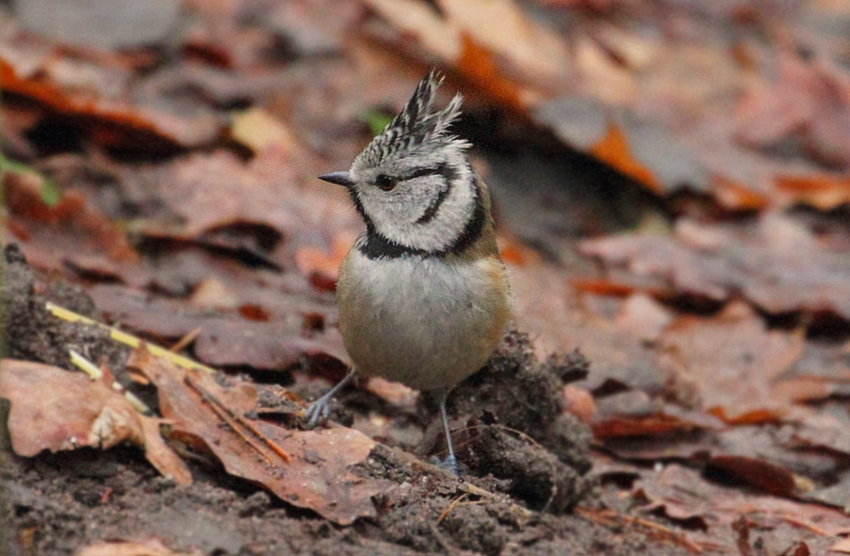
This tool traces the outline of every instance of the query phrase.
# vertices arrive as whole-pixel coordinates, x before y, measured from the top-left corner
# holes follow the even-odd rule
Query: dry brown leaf
[[[261,151],[250,162],[244,162],[230,152],[196,153],[176,161],[164,170],[158,169],[147,178],[155,182],[159,194],[170,212],[179,216],[179,222],[145,221],[140,229],[150,235],[194,239],[205,233],[232,226],[269,226],[293,248],[304,242],[315,246],[317,236],[330,238],[342,230],[360,230],[362,224],[341,188],[324,187],[313,177],[312,162],[273,143]],[[272,251],[276,244],[265,249]]]
[[[5,359],[0,362],[0,396],[10,400],[11,406],[8,425],[13,449],[19,456],[32,457],[44,450],[55,451],[89,447],[106,449],[126,441],[144,447],[147,460],[166,477],[171,477],[180,484],[191,484],[191,475],[183,462],[164,444],[159,431],[159,421],[139,415],[127,400],[100,380],[93,381],[82,373],[65,371],[56,367],[32,362]]]
[[[526,266],[509,266],[515,318],[518,328],[530,334],[539,353],[568,352],[578,349],[593,363],[593,372],[579,385],[592,391],[608,381],[650,392],[659,393],[671,387],[673,378],[668,371],[660,367],[656,355],[638,336],[627,333],[619,326],[603,315],[596,314],[586,301],[593,297],[584,294],[571,283],[561,270],[552,266],[531,264]]]
[[[616,125],[611,124],[604,138],[591,149],[591,154],[620,172],[632,178],[654,192],[659,194],[663,192],[663,188],[654,175],[642,164],[636,160],[630,152],[629,147],[623,134]]]
[[[619,415],[611,417],[599,418],[591,424],[594,435],[598,440],[648,437],[660,437],[674,433],[690,432],[696,428],[694,424],[686,420],[660,412],[646,415]]]
[[[711,458],[710,465],[716,469],[720,469],[741,480],[766,492],[780,496],[791,497],[795,494],[797,489],[794,475],[787,469],[758,458],[735,455],[716,455]]]
[[[278,145],[287,150],[291,150],[296,144],[295,138],[283,123],[261,108],[254,107],[235,115],[231,125],[231,134],[236,141],[256,152],[264,149],[272,145]]]
[[[662,331],[672,322],[674,317],[671,311],[647,295],[640,293],[630,295],[623,304],[620,312],[615,321],[616,325],[623,330],[646,341],[653,341],[657,340]]]
[[[65,191],[55,206],[48,206],[41,197],[43,181],[37,174],[31,173],[20,174],[7,172],[2,175],[4,202],[9,211],[8,221],[19,232],[25,231],[26,239],[50,232],[51,237],[58,235],[64,240],[77,246],[77,249],[66,250],[65,254],[68,259],[73,260],[73,253],[92,253],[115,263],[137,263],[140,257],[119,227],[105,216],[78,191],[74,190]]]
[[[780,396],[774,389],[779,377],[796,362],[802,354],[805,339],[801,334],[768,330],[760,316],[756,314],[745,304],[731,304],[721,315],[706,318],[684,317],[670,325],[661,335],[658,341],[663,366],[695,382],[704,407],[727,420],[749,422],[760,415],[759,419],[773,420],[794,401]]]
[[[841,245],[834,247],[792,218],[782,214],[768,213],[752,224],[743,226],[731,225],[704,225],[688,220],[677,221],[673,235],[628,234],[582,242],[580,249],[586,254],[600,257],[610,266],[626,267],[638,282],[648,276],[663,278],[671,283],[676,292],[701,295],[721,301],[740,295],[771,313],[798,311],[831,311],[850,319],[850,259]]]
[[[158,418],[140,416],[140,420],[145,439],[145,451],[146,459],[165,477],[173,479],[177,484],[188,485],[192,483],[192,477],[191,472],[183,460],[167,445],[160,432],[160,427],[168,422]]]
[[[846,553],[850,554],[850,538],[846,538],[839,541],[829,548],[834,552],[839,552]]]
[[[457,62],[458,70],[472,81],[489,97],[500,104],[519,113],[524,112],[521,100],[521,92],[517,85],[503,75],[499,69],[492,53],[484,47],[479,46],[467,32],[463,32],[461,38],[461,52]]]
[[[15,67],[15,59],[4,59],[0,56],[0,81],[4,90],[12,92],[32,100],[44,107],[57,112],[79,126],[90,130],[93,138],[98,143],[111,148],[143,145],[155,149],[195,146],[211,141],[217,136],[220,126],[218,119],[211,113],[200,111],[189,118],[185,113],[169,112],[156,107],[146,108],[119,100],[92,98],[92,91],[73,91],[72,83],[66,92],[62,86],[45,81],[39,74],[45,67],[27,67],[24,72]],[[43,61],[50,70],[50,58]]]
[[[168,548],[156,539],[150,539],[148,540],[139,542],[135,541],[112,541],[100,542],[81,548],[74,556],[200,556],[199,552],[186,553],[184,552],[176,552]]]
[[[563,388],[564,410],[573,415],[584,423],[591,423],[596,415],[597,408],[592,395],[587,390],[568,384]]]
[[[347,468],[360,462],[368,456],[375,443],[363,434],[343,427],[316,431],[301,431],[286,429],[272,423],[244,418],[244,413],[254,408],[256,397],[249,385],[239,389],[221,387],[210,375],[181,369],[153,356],[146,349],[133,352],[129,365],[143,371],[157,387],[163,416],[173,420],[172,430],[179,436],[196,438],[221,461],[228,473],[262,485],[286,502],[299,507],[312,509],[325,518],[340,524],[349,524],[359,517],[373,517],[376,511],[370,499],[384,487],[380,482],[356,477]],[[221,426],[225,416],[229,426]]]
[[[511,62],[515,69],[539,82],[548,82],[557,81],[565,76],[571,66],[571,59],[562,39],[529,17],[514,0],[438,0],[439,5],[446,15],[447,24],[466,33],[479,44]]]
[[[371,377],[366,383],[364,387],[365,389],[392,404],[398,406],[414,407],[419,396],[419,391],[414,390],[401,383],[389,381],[380,377]]]
[[[443,16],[426,3],[413,0],[367,0],[368,4],[406,36],[413,36],[427,50],[448,65],[457,67],[460,71],[469,70],[466,74],[473,79],[485,77],[485,90],[498,93],[495,98],[513,103],[519,97],[524,105],[535,100],[538,95],[515,84],[507,87],[504,78],[494,79],[497,74],[489,63],[490,56],[484,56],[486,69],[470,62],[474,59],[482,61],[481,52],[488,52],[508,66],[511,74],[520,74],[525,82],[542,86],[565,80],[571,68],[570,56],[562,39],[527,16],[516,2],[509,0],[438,0]]]
[[[9,428],[13,449],[19,455],[31,458],[43,450],[57,451],[74,449],[86,446],[105,449],[126,441],[139,445],[143,444],[143,434],[139,415],[124,398],[100,381],[93,381],[82,373],[70,372],[51,366],[32,362],[4,359],[0,364],[0,396],[11,400]]]
[[[334,285],[338,276],[340,264],[357,238],[356,234],[349,232],[342,232],[333,238],[330,255],[314,247],[306,246],[298,249],[296,253],[296,263],[300,271],[306,276],[318,275],[325,281]],[[311,278],[311,281],[315,284],[316,280]],[[334,287],[328,291],[333,291]]]
[[[850,204],[850,178],[843,175],[839,175],[823,173],[819,173],[806,176],[785,176],[781,175],[776,177],[777,195],[784,199],[785,204],[791,205],[796,202],[804,203],[820,210],[828,211],[840,206]]]
[[[698,517],[704,520],[709,527],[728,526],[742,514],[763,527],[778,526],[784,522],[797,526],[804,526],[821,535],[836,536],[850,533],[850,518],[835,510],[767,495],[762,495],[734,488],[713,485],[699,476],[698,472],[673,463],[658,473],[641,473],[642,477],[635,485],[635,490],[641,492],[650,502],[649,510],[661,507],[672,518],[685,520]]]
[[[213,311],[174,299],[152,299],[147,295],[120,287],[103,286],[91,289],[91,294],[100,309],[113,319],[135,330],[171,339],[180,339],[200,328],[194,341],[194,353],[198,359],[213,366],[246,365],[259,369],[278,370],[288,368],[307,357],[327,355],[344,362],[348,360],[338,328],[328,327],[319,332],[305,330],[305,315],[319,315],[324,318],[327,313],[333,314],[331,307],[293,296],[285,296],[272,288],[258,289],[258,295],[275,296],[279,299],[264,299],[271,307],[260,312],[249,309],[250,302],[233,309]],[[267,320],[247,319],[244,313],[270,313],[274,315]]]
[[[776,83],[766,83],[752,90],[742,99],[738,115],[738,138],[743,142],[760,148],[769,147],[794,135],[800,136],[804,147],[812,156],[829,164],[847,168],[850,164],[850,140],[846,131],[850,126],[850,81],[841,69],[821,60],[816,59],[804,60],[781,51],[778,58],[779,78]]]

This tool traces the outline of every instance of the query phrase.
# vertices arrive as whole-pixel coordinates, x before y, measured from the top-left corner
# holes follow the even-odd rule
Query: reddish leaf
[[[789,524],[795,528],[804,526],[820,535],[835,536],[850,533],[850,518],[836,510],[779,498],[769,495],[762,495],[712,484],[701,478],[698,472],[674,464],[666,466],[660,473],[642,473],[642,479],[635,484],[635,489],[643,493],[651,504],[650,508],[663,508],[666,514],[677,519],[689,519],[700,516],[710,527],[729,526],[742,515],[753,521],[760,527],[780,528]]]
[[[159,433],[159,421],[139,415],[127,400],[101,380],[92,380],[82,373],[66,371],[49,365],[8,359],[0,360],[0,397],[10,400],[11,406],[8,424],[13,449],[19,456],[32,457],[44,450],[70,450],[86,446],[105,449],[126,442],[144,447],[147,460],[165,476],[171,477],[180,484],[191,484],[191,474],[185,465],[164,442]]]
[[[616,124],[610,123],[606,135],[590,149],[590,154],[646,187],[651,191],[657,194],[663,194],[664,188],[651,171],[633,156],[625,136]]]
[[[780,398],[774,388],[778,378],[802,355],[804,338],[798,334],[767,330],[761,318],[745,305],[733,304],[717,317],[707,318],[683,317],[667,328],[658,340],[664,366],[695,382],[704,407],[710,409],[721,408],[726,419],[740,418],[746,422],[753,422],[764,418],[762,412],[768,410],[766,416],[775,419],[777,412],[787,407],[791,400]]]
[[[359,517],[372,517],[376,514],[370,498],[383,488],[382,482],[358,478],[347,469],[366,458],[375,444],[372,440],[358,432],[343,427],[314,431],[301,431],[286,429],[271,423],[246,419],[243,414],[256,408],[257,392],[247,384],[238,389],[221,387],[209,374],[181,369],[151,355],[146,349],[136,350],[128,364],[143,371],[157,387],[163,416],[175,421],[171,428],[183,435],[194,436],[221,461],[228,473],[261,484],[284,501],[299,507],[312,509],[327,519],[340,524],[349,524]]]
[[[650,415],[630,416],[625,415],[596,421],[590,424],[596,438],[602,439],[655,436],[678,432],[687,432],[695,429],[694,424],[676,417],[660,413]]]
[[[678,293],[698,294],[716,300],[725,300],[740,295],[771,313],[798,311],[832,311],[850,319],[850,260],[845,255],[846,248],[841,245],[830,246],[829,238],[820,238],[796,220],[780,214],[768,213],[753,224],[743,226],[729,225],[708,226],[688,220],[679,220],[672,235],[631,234],[583,242],[581,249],[585,254],[599,256],[610,266],[626,266],[637,283],[648,276],[667,279]]]
[[[12,403],[9,421],[9,428],[13,449],[20,456],[31,457],[44,450],[57,451],[89,446],[99,448],[108,448],[125,441],[143,444],[143,433],[139,416],[127,400],[100,381],[93,381],[82,373],[70,372],[44,364],[4,359],[0,376],[0,396],[9,399]]]
[[[66,93],[60,88],[38,79],[19,76],[12,64],[0,57],[0,82],[4,90],[26,97],[92,131],[95,141],[108,147],[119,147],[143,144],[149,148],[156,146],[171,149],[180,146],[198,145],[210,141],[219,133],[219,123],[212,114],[201,113],[190,119],[155,108],[147,109],[117,101],[102,99],[93,101],[90,95]]]
[[[760,459],[740,456],[718,455],[710,459],[710,465],[723,470],[735,477],[766,492],[780,496],[790,497],[796,492],[796,482],[792,473],[783,467],[775,465]]]

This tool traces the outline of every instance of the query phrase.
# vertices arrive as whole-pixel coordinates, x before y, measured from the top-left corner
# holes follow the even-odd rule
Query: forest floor
[[[5,346],[0,371],[2,449],[0,553],[12,555],[333,554],[678,554],[793,555],[850,553],[850,184],[850,7],[829,0],[767,9],[759,2],[552,1],[426,0],[185,1],[149,1],[145,26],[122,27],[120,8],[70,25],[50,25],[34,13],[0,4],[0,177],[4,193],[0,298]],[[347,358],[337,326],[334,288],[340,261],[364,226],[344,192],[314,176],[345,168],[403,104],[430,66],[447,75],[436,104],[462,91],[465,112],[452,131],[470,142],[474,170],[491,186],[501,254],[510,275],[516,322],[486,367],[453,390],[448,407],[461,468],[459,478],[430,462],[445,453],[437,408],[428,395],[373,378],[341,391],[328,424],[311,431],[302,422],[305,406],[345,375]]]

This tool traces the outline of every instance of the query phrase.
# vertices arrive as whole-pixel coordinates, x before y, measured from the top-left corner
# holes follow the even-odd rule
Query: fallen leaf
[[[173,479],[178,485],[188,485],[192,483],[192,477],[191,472],[183,460],[167,445],[160,432],[160,426],[168,423],[159,418],[140,416],[140,420],[145,439],[145,457],[164,477]]]
[[[533,100],[537,95],[499,76],[508,73],[495,70],[489,61],[496,58],[509,67],[511,74],[519,73],[525,83],[533,83],[540,87],[562,80],[569,74],[571,63],[569,53],[563,40],[557,35],[527,16],[514,0],[438,0],[442,15],[428,5],[414,0],[368,0],[367,4],[388,21],[405,36],[412,36],[427,50],[449,65],[468,70],[471,78],[484,78],[484,88],[494,94],[497,99],[513,103],[519,95],[524,104]]]
[[[634,489],[643,493],[650,502],[649,510],[655,508],[662,509],[670,517],[683,520],[699,517],[707,523],[708,527],[727,526],[743,515],[762,527],[778,527],[785,522],[795,526],[802,525],[821,535],[836,536],[850,533],[850,518],[835,510],[767,495],[756,494],[738,489],[715,485],[701,478],[698,472],[672,463],[657,473],[641,473],[642,478],[636,482]]]
[[[527,331],[534,339],[535,348],[541,353],[561,352],[568,353],[577,349],[593,363],[592,372],[578,386],[593,391],[607,383],[614,383],[649,392],[661,393],[675,386],[669,371],[660,367],[656,353],[637,336],[625,332],[610,319],[589,309],[593,296],[584,294],[567,279],[561,270],[549,265],[516,266],[508,266],[514,302],[514,314],[519,329]]]
[[[10,400],[11,406],[8,424],[13,449],[19,456],[32,457],[44,450],[53,452],[88,447],[105,449],[126,442],[144,447],[146,457],[157,470],[181,484],[191,484],[191,475],[186,465],[164,444],[159,431],[159,421],[139,415],[127,400],[100,380],[93,380],[81,373],[68,371],[40,363],[3,359],[0,363],[0,396]]]
[[[359,517],[375,517],[375,509],[370,498],[385,488],[381,482],[357,477],[347,469],[366,458],[376,443],[362,434],[344,427],[312,431],[290,430],[262,420],[249,420],[243,416],[256,402],[256,394],[250,386],[240,389],[222,387],[211,376],[200,372],[183,370],[153,356],[146,350],[135,350],[128,365],[143,371],[157,387],[163,417],[173,420],[172,430],[181,435],[195,437],[221,462],[228,473],[262,485],[281,499],[295,506],[312,509],[327,519],[343,525],[349,524]]]
[[[43,450],[57,451],[74,449],[87,446],[105,449],[126,441],[139,445],[143,444],[143,432],[138,414],[124,398],[99,381],[93,381],[82,373],[70,372],[52,366],[31,362],[3,359],[0,377],[0,396],[9,399],[12,405],[9,420],[9,431],[15,453],[30,458]]]
[[[365,385],[365,389],[392,404],[398,406],[414,407],[419,396],[419,392],[408,387],[402,383],[389,381],[380,377],[371,377]]]
[[[829,548],[831,551],[835,552],[850,553],[850,538],[846,538],[839,541]]]
[[[674,319],[673,313],[651,297],[641,293],[637,293],[626,299],[615,322],[618,327],[629,333],[646,341],[656,341],[663,331]]]
[[[742,456],[718,455],[711,458],[710,466],[716,469],[720,469],[728,473],[732,476],[764,491],[779,496],[792,497],[796,491],[796,483],[793,473],[781,466],[772,464],[761,459]]]
[[[278,145],[287,150],[291,150],[296,144],[295,139],[283,123],[264,110],[255,107],[234,115],[231,127],[231,134],[236,141],[255,151],[260,151],[272,145]]]
[[[353,232],[342,232],[333,238],[330,254],[316,248],[307,246],[300,248],[296,253],[296,263],[300,271],[306,276],[319,275],[331,284],[335,284],[342,261],[350,249],[357,237]]]
[[[681,220],[675,224],[673,235],[628,234],[586,241],[580,245],[580,250],[587,255],[599,256],[609,266],[626,268],[637,282],[649,276],[666,279],[677,293],[694,294],[722,301],[741,295],[756,305],[773,314],[797,311],[816,312],[831,311],[850,319],[850,259],[841,245],[831,246],[827,238],[821,239],[791,216],[768,212],[752,224],[703,225],[690,220]]]
[[[827,211],[843,205],[850,204],[850,179],[845,176],[825,173],[819,173],[806,176],[787,176],[781,175],[776,177],[777,195],[785,199],[785,204],[804,203],[820,210]]]
[[[584,423],[591,423],[596,415],[597,408],[592,395],[586,390],[568,384],[563,388],[564,405],[564,409]]]
[[[141,224],[141,231],[156,237],[170,237],[194,239],[227,227],[266,226],[283,238],[287,247],[296,248],[303,244],[317,245],[317,239],[330,238],[342,231],[360,230],[362,223],[341,188],[321,187],[301,155],[284,150],[277,144],[272,144],[258,153],[247,164],[229,152],[219,150],[212,153],[196,153],[177,160],[165,168],[151,169],[149,176],[167,209],[163,215],[177,215],[179,219],[148,220]],[[271,251],[278,245],[276,241],[260,248]]]
[[[695,382],[704,407],[728,421],[747,422],[750,414],[765,412],[764,419],[772,420],[793,402],[788,399],[779,397],[774,387],[780,376],[801,357],[805,340],[801,334],[767,330],[761,317],[753,312],[748,306],[739,303],[730,305],[719,315],[712,317],[682,317],[665,329],[658,340],[662,366]]]
[[[462,32],[461,37],[461,52],[457,62],[458,70],[472,80],[486,95],[502,105],[519,113],[524,113],[520,90],[517,85],[502,75],[491,53],[485,48],[478,45],[468,32]]]
[[[590,424],[596,439],[616,439],[640,437],[656,437],[675,433],[688,432],[694,430],[694,424],[674,416],[667,415],[662,412],[648,415],[624,415],[597,419]]]
[[[113,541],[99,542],[82,548],[75,553],[75,556],[198,556],[202,553],[196,552],[187,553],[185,552],[176,552],[168,548],[156,539],[151,539],[144,541]]]
[[[105,260],[106,264],[119,265],[123,263],[137,263],[140,257],[119,227],[88,202],[80,192],[73,190],[64,192],[55,204],[51,206],[43,201],[43,181],[35,173],[19,174],[9,172],[2,175],[4,201],[10,213],[10,219],[17,224],[18,230],[28,229],[27,238],[37,238],[44,234],[54,238],[58,235],[67,242],[75,245],[77,249],[66,249],[61,257],[74,261],[74,253],[91,255]]]
[[[218,134],[220,127],[218,119],[211,113],[196,109],[194,114],[172,112],[155,107],[146,108],[117,99],[92,99],[89,91],[78,94],[66,92],[60,87],[38,78],[39,68],[30,68],[30,73],[37,77],[20,75],[13,64],[14,60],[0,57],[0,81],[4,90],[28,98],[57,113],[78,127],[89,130],[95,141],[109,148],[145,147],[150,150],[174,150],[180,147],[196,146],[212,141]]]
[[[762,148],[770,147],[794,135],[801,136],[803,146],[812,156],[830,165],[838,165],[846,168],[850,163],[850,142],[845,131],[850,125],[850,81],[839,68],[822,59],[817,58],[806,60],[780,49],[778,59],[778,80],[753,88],[741,101],[737,116],[738,121],[737,136],[742,142]]]
[[[243,365],[266,370],[283,370],[303,361],[305,357],[328,356],[342,362],[348,360],[338,328],[328,327],[319,332],[305,329],[304,315],[327,315],[333,307],[282,293],[272,288],[259,289],[258,295],[275,296],[280,299],[263,299],[263,312],[269,315],[268,320],[246,320],[241,309],[245,304],[233,308],[212,310],[192,305],[176,299],[153,299],[146,293],[116,286],[99,286],[89,291],[99,308],[114,321],[132,329],[162,338],[177,340],[199,329],[193,344],[194,354],[200,361],[215,366],[236,366]]]
[[[599,143],[593,146],[590,153],[597,158],[656,193],[663,193],[663,188],[654,175],[641,163],[636,160],[631,153],[625,137],[616,125],[609,125],[608,131]]]

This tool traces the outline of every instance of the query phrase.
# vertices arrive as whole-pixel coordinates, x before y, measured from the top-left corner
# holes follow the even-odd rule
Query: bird
[[[353,365],[343,380],[307,408],[310,427],[328,417],[333,396],[356,375],[383,378],[436,394],[449,455],[439,463],[457,475],[458,468],[447,417],[446,399],[453,386],[482,368],[498,346],[512,319],[510,287],[506,270],[498,252],[489,191],[484,181],[473,172],[468,155],[470,143],[450,133],[451,124],[459,117],[463,96],[458,92],[443,110],[433,109],[435,93],[445,79],[432,69],[420,82],[404,107],[353,161],[349,170],[321,174],[318,179],[345,187],[366,228],[341,262],[336,288],[340,333]]]

